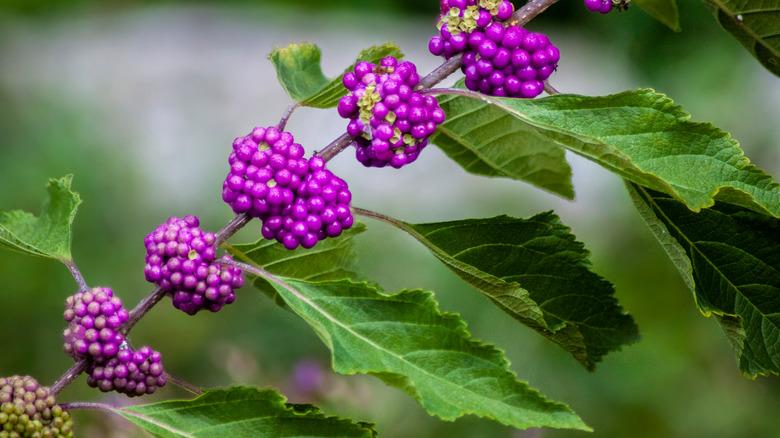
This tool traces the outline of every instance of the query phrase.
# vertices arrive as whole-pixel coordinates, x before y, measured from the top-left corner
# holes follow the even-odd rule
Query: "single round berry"
[[[40,385],[34,378],[27,376],[0,377],[0,436],[31,438],[38,437],[69,438],[73,437],[73,425],[70,415],[57,404],[49,389]]]
[[[222,198],[237,213],[246,213],[253,217],[260,218],[270,214],[277,214],[290,205],[294,199],[294,193],[306,172],[306,162],[303,158],[305,152],[303,147],[294,141],[293,135],[273,127],[264,128],[256,127],[250,134],[236,139],[233,144],[233,151],[229,157],[230,170],[223,184]]]
[[[429,43],[429,51],[436,56],[442,56],[448,59],[466,50],[470,36],[476,31],[486,29],[491,23],[509,20],[514,12],[514,6],[510,0],[440,0],[441,14],[437,26],[439,30],[439,34],[432,37]]]
[[[204,309],[216,312],[235,301],[235,289],[242,287],[244,282],[241,271],[237,268],[227,267],[215,262],[216,252],[216,234],[202,231],[199,227],[199,219],[195,216],[187,216],[183,218],[172,217],[145,238],[145,244],[147,249],[145,275],[147,280],[158,285],[171,295],[174,307],[192,315]]]
[[[464,54],[461,68],[465,76],[465,84],[468,89],[489,95],[502,97],[531,98],[538,96],[544,89],[544,81],[556,70],[560,55],[560,50],[550,42],[548,37],[540,33],[530,32],[521,27],[494,22],[483,31],[475,31],[470,38],[468,51]]]
[[[341,99],[338,106],[339,114],[350,121],[347,127],[347,132],[354,140],[357,148],[356,158],[367,167],[383,167],[388,165],[398,168],[415,161],[422,149],[428,145],[428,139],[445,120],[446,116],[435,97],[423,95],[414,90],[420,80],[415,64],[406,61],[402,62],[393,57],[386,57],[378,64],[364,62],[358,63],[353,71],[344,75],[343,83],[350,93]]]
[[[64,350],[76,360],[89,358],[97,362],[102,362],[110,359],[116,355],[126,340],[120,330],[122,325],[129,319],[129,315],[120,298],[115,296],[110,288],[98,287],[87,291],[77,293],[66,300],[66,309],[64,313],[64,318],[68,325],[64,333]]]
[[[592,12],[605,14],[611,12],[613,5],[612,0],[584,0],[584,4],[587,9]]]
[[[587,10],[591,12],[605,14],[609,13],[613,10],[624,11],[628,9],[631,0],[584,0],[584,4]]]
[[[354,222],[350,207],[351,193],[346,182],[326,169],[325,161],[317,156],[309,159],[309,174],[299,189],[294,204],[282,215],[269,217],[263,224],[262,232],[265,239],[275,239],[290,250],[300,247],[312,248],[320,241],[330,237],[336,237],[353,226]]]
[[[214,312],[218,312],[226,305],[233,303],[236,298],[235,289],[241,288],[244,284],[244,278],[240,269],[218,263],[198,264],[185,261],[182,265],[182,269],[175,272],[182,277],[180,285],[172,290],[171,294],[174,307],[188,314],[193,315],[204,309]],[[223,256],[221,260],[229,260],[231,256]]]
[[[115,391],[132,397],[155,393],[157,389],[164,386],[167,382],[164,370],[161,354],[146,345],[135,351],[129,348],[121,350],[116,357],[103,364],[91,364],[88,370],[87,383],[91,386],[99,389],[104,392]]]

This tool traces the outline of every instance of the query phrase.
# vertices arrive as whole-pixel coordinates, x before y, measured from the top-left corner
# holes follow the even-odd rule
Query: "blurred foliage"
[[[439,263],[410,238],[373,221],[358,241],[362,273],[391,290],[403,287],[423,287],[435,290],[443,309],[460,312],[476,336],[505,348],[518,374],[552,398],[566,401],[597,431],[593,436],[770,437],[778,434],[774,413],[780,411],[780,384],[776,377],[751,381],[740,376],[730,347],[714,321],[702,318],[674,268],[624,196],[604,195],[592,224],[561,214],[594,253],[594,270],[615,283],[619,299],[637,320],[643,340],[607,357],[596,373],[587,373],[563,351],[505,315]],[[4,67],[14,62],[5,57],[0,65],[0,209],[21,208],[37,211],[48,177],[75,173],[74,187],[85,199],[75,223],[73,253],[91,284],[112,286],[131,306],[151,289],[140,274],[143,264],[141,239],[152,228],[175,211],[144,183],[145,167],[127,165],[122,137],[106,128],[101,109],[49,88],[21,96],[2,82]],[[306,324],[256,291],[243,290],[240,305],[229,306],[221,313],[188,318],[163,303],[132,332],[134,344],[151,343],[165,354],[166,367],[182,377],[205,386],[228,385],[235,382],[278,387],[295,402],[317,402],[325,412],[376,422],[384,436],[451,437],[526,436],[475,417],[448,423],[430,417],[404,394],[368,377],[339,377],[328,371],[328,351]],[[637,10],[605,17],[584,13],[579,0],[567,0],[531,26],[571,33],[577,38],[599,40],[632,75],[632,86],[652,86],[671,95],[699,119],[710,120],[739,137],[752,160],[776,173],[777,127],[756,116],[767,103],[762,87],[746,87],[748,82],[769,76],[714,21],[699,1],[680,1],[683,33],[674,33]],[[75,288],[65,268],[58,263],[0,251],[1,341],[0,374],[33,374],[43,383],[52,382],[71,362],[61,351],[62,302]],[[184,1],[0,0],[0,13],[8,20],[44,27],[59,15],[91,20],[157,4],[183,6]],[[355,14],[375,13],[374,19],[399,20],[411,13],[423,18],[435,14],[436,1],[402,0],[375,2],[337,0],[327,4]],[[482,193],[459,211],[440,211],[440,218],[502,214],[528,215],[548,207]],[[85,436],[139,436],[133,427],[103,414],[77,413],[77,428]],[[240,10],[271,4],[313,12],[323,1],[235,1],[189,2]],[[225,221],[230,214],[213,195],[190,207],[214,225]],[[62,400],[96,399],[102,396],[85,386],[83,378],[63,392]],[[584,436],[576,432],[542,431],[544,437]],[[187,395],[173,387],[160,392],[163,397]],[[302,362],[314,377],[301,377]],[[254,228],[243,241],[252,240]]]

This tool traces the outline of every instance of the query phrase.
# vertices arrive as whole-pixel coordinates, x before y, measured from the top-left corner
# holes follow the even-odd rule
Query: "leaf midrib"
[[[490,405],[497,404],[508,407],[511,409],[528,409],[521,407],[507,404],[485,396],[462,386],[456,385],[449,381],[429,372],[413,363],[406,360],[403,356],[399,356],[393,352],[354,331],[347,325],[331,314],[317,305],[286,282],[280,279],[272,278],[267,278],[285,288],[300,300],[307,304],[327,319],[352,335],[370,346],[391,356],[407,364],[411,367],[430,377],[434,380],[443,382],[446,386],[455,388],[472,394],[480,399],[486,400]],[[374,372],[381,372],[379,369]],[[494,366],[496,364],[489,362]],[[507,370],[501,370],[503,373]],[[435,415],[441,416],[439,413]]]

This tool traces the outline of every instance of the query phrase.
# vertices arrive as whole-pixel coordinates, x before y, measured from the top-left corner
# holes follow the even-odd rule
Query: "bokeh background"
[[[75,224],[74,254],[91,285],[110,285],[131,305],[151,290],[143,278],[143,235],[170,215],[198,214],[207,228],[216,229],[232,216],[219,197],[230,141],[256,125],[275,123],[289,102],[265,56],[274,47],[309,40],[322,46],[325,72],[335,75],[351,62],[362,47],[395,40],[423,72],[439,63],[425,51],[433,29],[438,1],[268,1],[0,0],[0,209],[38,209],[48,177],[75,173],[75,186],[85,200]],[[716,323],[701,316],[676,272],[633,208],[618,177],[583,159],[571,155],[577,199],[571,203],[518,182],[470,176],[432,146],[416,164],[400,171],[363,169],[347,152],[334,161],[335,170],[351,182],[356,205],[417,222],[508,214],[525,216],[553,208],[593,252],[594,269],[615,283],[620,301],[634,315],[642,331],[642,341],[608,357],[595,373],[588,373],[559,348],[514,321],[435,261],[422,247],[401,233],[374,221],[358,240],[362,273],[388,288],[423,287],[435,290],[444,310],[461,312],[476,337],[505,348],[517,374],[553,398],[567,402],[603,437],[777,437],[780,385],[778,378],[746,379],[739,374],[732,351]],[[588,14],[579,0],[563,0],[529,27],[548,33],[564,54],[553,82],[561,91],[601,95],[634,87],[652,87],[671,95],[700,120],[708,120],[733,133],[756,164],[780,176],[780,81],[764,70],[715,23],[701,1],[680,1],[683,33],[669,31],[637,9],[605,17]],[[328,352],[307,325],[251,289],[244,289],[236,304],[215,315],[185,316],[163,302],[133,332],[134,344],[150,343],[163,352],[169,372],[206,387],[242,383],[280,388],[295,402],[315,402],[327,412],[374,422],[387,437],[565,437],[586,435],[563,431],[515,431],[485,420],[467,418],[451,423],[431,418],[405,394],[366,376],[342,377],[329,372]],[[61,351],[62,302],[74,289],[66,270],[56,263],[0,252],[0,375],[31,374],[46,384],[54,381],[71,363]],[[288,126],[310,151],[321,147],[341,132],[344,123],[334,111],[303,110],[296,114]],[[78,435],[89,437],[131,437],[143,435],[123,421],[100,413],[77,413]],[[83,377],[61,394],[62,401],[97,400],[126,403],[87,388]],[[255,225],[234,239],[249,242],[259,234]],[[187,395],[170,386],[159,393],[161,398]]]

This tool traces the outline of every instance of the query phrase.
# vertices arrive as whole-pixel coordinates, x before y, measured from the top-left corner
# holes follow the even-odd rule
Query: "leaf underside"
[[[572,171],[566,159],[564,149],[550,144],[546,139],[542,138],[524,123],[501,109],[478,100],[440,96],[439,101],[447,116],[446,122],[438,127],[431,141],[468,172],[478,175],[493,177],[503,177],[525,182],[568,199],[574,199],[574,191],[571,179]]]
[[[292,44],[286,47],[276,49],[269,54],[269,59],[276,69],[278,80],[293,100],[303,106],[319,108],[331,108],[336,106],[340,98],[347,93],[341,81],[341,75],[331,79],[327,78],[322,71],[321,62],[321,51],[317,45],[309,43],[300,44]],[[355,62],[362,61],[377,62],[387,56],[402,58],[403,54],[394,43],[387,43],[371,47],[360,52]],[[345,72],[355,68],[353,63]]]
[[[251,387],[231,387],[233,388],[208,390],[203,395],[191,400],[171,401],[114,409],[117,413],[158,438],[200,438],[223,437],[240,438],[271,437],[375,437],[371,424],[326,416],[313,406],[286,403],[286,399],[276,391],[269,389],[262,390]]]
[[[749,376],[780,374],[780,221],[733,205],[717,203],[713,208],[694,213],[669,196],[629,183],[629,190],[639,211],[680,272],[685,282],[693,291],[697,306],[705,316],[715,316],[737,352],[740,370]]]
[[[500,308],[514,318],[537,331],[569,352],[587,369],[592,370],[605,354],[638,340],[638,329],[632,318],[626,314],[614,297],[614,288],[610,283],[590,270],[589,253],[554,213],[548,211],[528,219],[521,219],[505,216],[426,224],[403,224],[404,229],[426,246],[450,269],[485,295]]]
[[[43,203],[40,215],[36,216],[28,212],[16,210],[7,212],[0,212],[0,246],[19,252],[30,255],[67,261],[71,259],[71,227],[81,201],[80,196],[71,190],[72,174],[61,178],[50,179],[47,187],[48,199]]]
[[[780,0],[704,0],[722,27],[736,38],[761,64],[776,76],[780,76]]]

